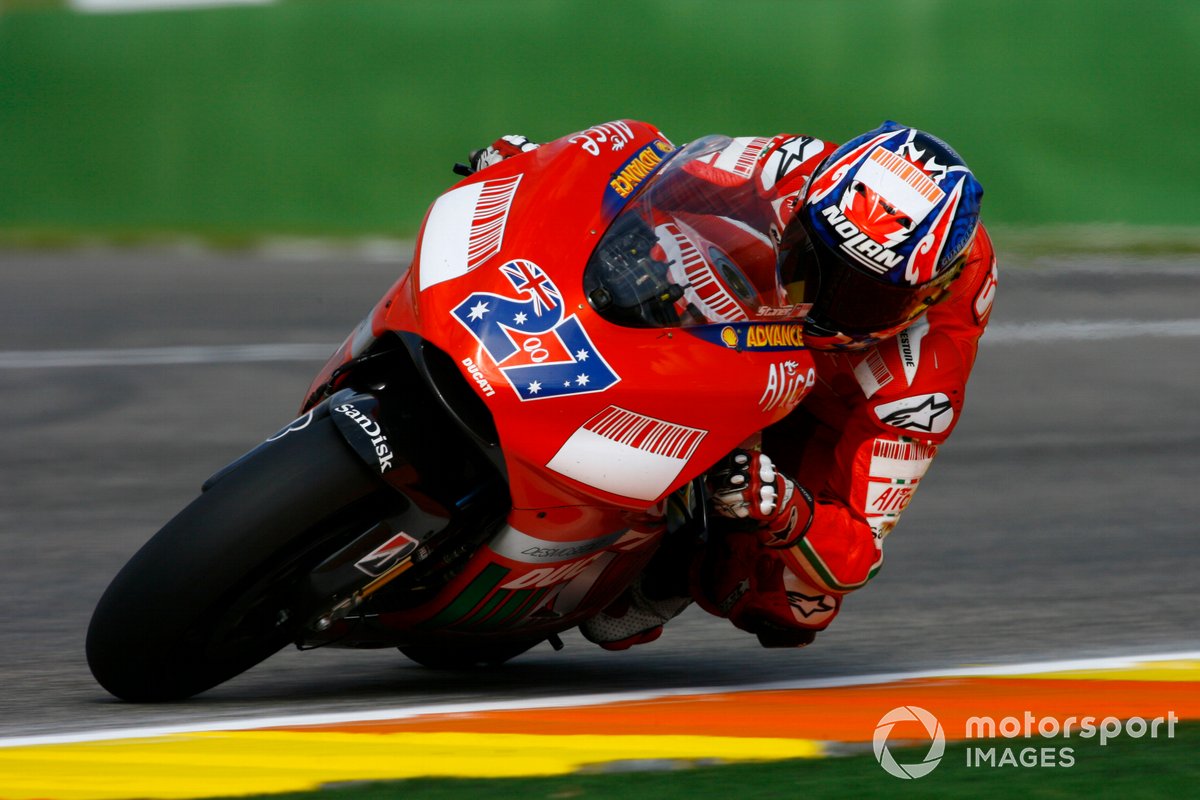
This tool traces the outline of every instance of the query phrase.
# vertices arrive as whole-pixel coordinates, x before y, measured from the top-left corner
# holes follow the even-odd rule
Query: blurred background
[[[1200,167],[1194,130],[1200,114],[1200,2],[1098,0],[507,0],[0,0],[0,516],[0,736],[242,715],[614,690],[708,685],[1196,648],[1199,494],[1189,487],[1200,447],[1197,292],[1200,288]],[[768,652],[727,624],[692,609],[651,647],[610,655],[570,634],[562,654],[540,647],[500,675],[432,676],[392,652],[289,651],[192,703],[167,708],[110,704],[83,663],[83,635],[99,594],[138,546],[195,496],[202,480],[292,418],[316,369],[406,267],[426,207],[457,180],[451,165],[505,133],[544,141],[622,116],[653,121],[677,144],[711,132],[751,136],[793,131],[839,141],[893,119],[938,133],[960,151],[986,188],[983,213],[1001,256],[1001,291],[971,380],[968,410],[889,546],[887,566],[812,649]]]
[[[1000,227],[1049,229],[1075,246],[1194,243],[1183,227],[1195,225],[1200,207],[1200,165],[1192,138],[1200,111],[1200,3],[1049,0],[804,0],[510,0],[239,0],[4,0],[0,13],[0,232],[11,241],[48,241],[90,235],[119,241],[157,235],[190,234],[235,244],[262,235],[412,237],[430,200],[453,182],[451,163],[502,134],[517,132],[545,141],[611,118],[652,120],[677,144],[712,131],[744,136],[796,131],[840,141],[890,118],[935,132],[960,150],[986,187],[985,219]]]

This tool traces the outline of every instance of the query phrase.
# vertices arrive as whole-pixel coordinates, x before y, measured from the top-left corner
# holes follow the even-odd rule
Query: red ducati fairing
[[[382,614],[386,626],[436,635],[548,634],[570,628],[605,607],[645,565],[664,530],[667,498],[699,477],[718,459],[792,410],[813,384],[812,360],[802,345],[799,322],[776,281],[770,244],[723,217],[705,218],[703,205],[689,196],[686,163],[713,150],[702,141],[681,151],[649,124],[624,121],[597,126],[497,164],[458,183],[434,202],[423,222],[413,265],[325,367],[311,388],[308,408],[341,386],[338,376],[393,333],[445,355],[488,412],[512,503],[505,524],[477,549],[454,578],[421,606]],[[622,287],[645,295],[621,302]],[[472,415],[452,408],[459,420]]]
[[[794,409],[814,384],[813,362],[800,341],[802,307],[789,305],[775,273],[775,248],[757,221],[726,217],[697,173],[730,140],[709,136],[678,150],[650,125],[622,120],[591,128],[472,174],[434,201],[423,223],[413,265],[334,355],[313,384],[299,418],[205,482],[201,493],[133,555],[98,602],[88,631],[87,660],[96,680],[118,698],[143,701],[178,700],[217,686],[286,646],[396,647],[430,667],[499,663],[594,616],[618,596],[659,551],[668,555],[703,531],[702,474],[723,456]]]

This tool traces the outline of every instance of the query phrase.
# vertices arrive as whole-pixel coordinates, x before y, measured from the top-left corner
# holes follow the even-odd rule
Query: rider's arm
[[[931,309],[923,320],[895,338],[858,353],[816,353],[818,385],[797,412],[765,433],[763,450],[772,454],[781,470],[809,489],[815,499],[813,518],[804,537],[784,552],[785,562],[826,591],[841,594],[859,587],[873,576],[882,564],[882,543],[910,501],[939,446],[949,437],[961,414],[967,380],[975,359],[977,344],[987,322],[996,285],[995,261],[987,234],[981,229],[965,271],[955,283],[950,298]]]
[[[681,169],[691,180],[676,179],[673,183],[674,197],[659,196],[656,201],[660,206],[689,212],[726,216],[743,221],[778,240],[793,212],[794,200],[803,188],[806,178],[837,145],[809,137],[792,134],[779,134],[773,137],[740,137],[727,140],[724,147],[686,163]]]
[[[469,160],[471,171],[477,172],[487,167],[511,157],[538,148],[539,144],[531,141],[522,135],[507,135],[498,139],[489,146],[471,152]]]

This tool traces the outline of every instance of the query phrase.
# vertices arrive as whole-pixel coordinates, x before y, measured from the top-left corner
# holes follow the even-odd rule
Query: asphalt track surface
[[[992,327],[982,344],[963,419],[889,543],[885,568],[869,586],[851,597],[837,623],[804,651],[767,651],[723,621],[691,608],[656,643],[621,654],[607,653],[568,633],[562,653],[542,645],[501,670],[467,673],[430,673],[393,651],[284,651],[250,672],[191,701],[161,707],[114,701],[90,679],[82,644],[91,610],[109,580],[140,544],[195,495],[204,478],[291,418],[326,349],[330,352],[405,267],[402,257],[223,255],[175,250],[0,254],[0,737],[278,715],[663,688],[713,687],[961,665],[1191,650],[1200,642],[1197,454],[1199,450],[1200,258],[1005,259]],[[290,345],[247,351],[246,345]]]

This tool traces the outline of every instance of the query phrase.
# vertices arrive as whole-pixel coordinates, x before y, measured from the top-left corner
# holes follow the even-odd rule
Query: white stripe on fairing
[[[1200,336],[1200,319],[1155,321],[1113,320],[1098,322],[1077,320],[1071,321],[1016,323],[999,323],[988,326],[982,341],[989,344],[1060,341],[1087,341],[1147,337],[1164,338]]]
[[[1008,665],[961,667],[724,686],[696,687],[496,701],[433,704],[399,708],[297,715],[256,717],[237,720],[218,719],[175,726],[152,726],[0,739],[0,748],[119,740],[204,732],[228,732],[283,727],[299,727],[399,720],[431,715],[484,713],[494,711],[579,707],[649,701],[669,697],[755,691],[833,688],[873,685],[918,679],[972,677],[1016,676],[1050,673],[1134,668],[1151,662],[1200,660],[1200,651],[1179,652],[1020,663]]]
[[[0,351],[0,369],[28,369],[115,366],[166,365],[303,361],[323,362],[337,349],[329,344],[260,344],[256,345],[226,345],[82,350]]]

